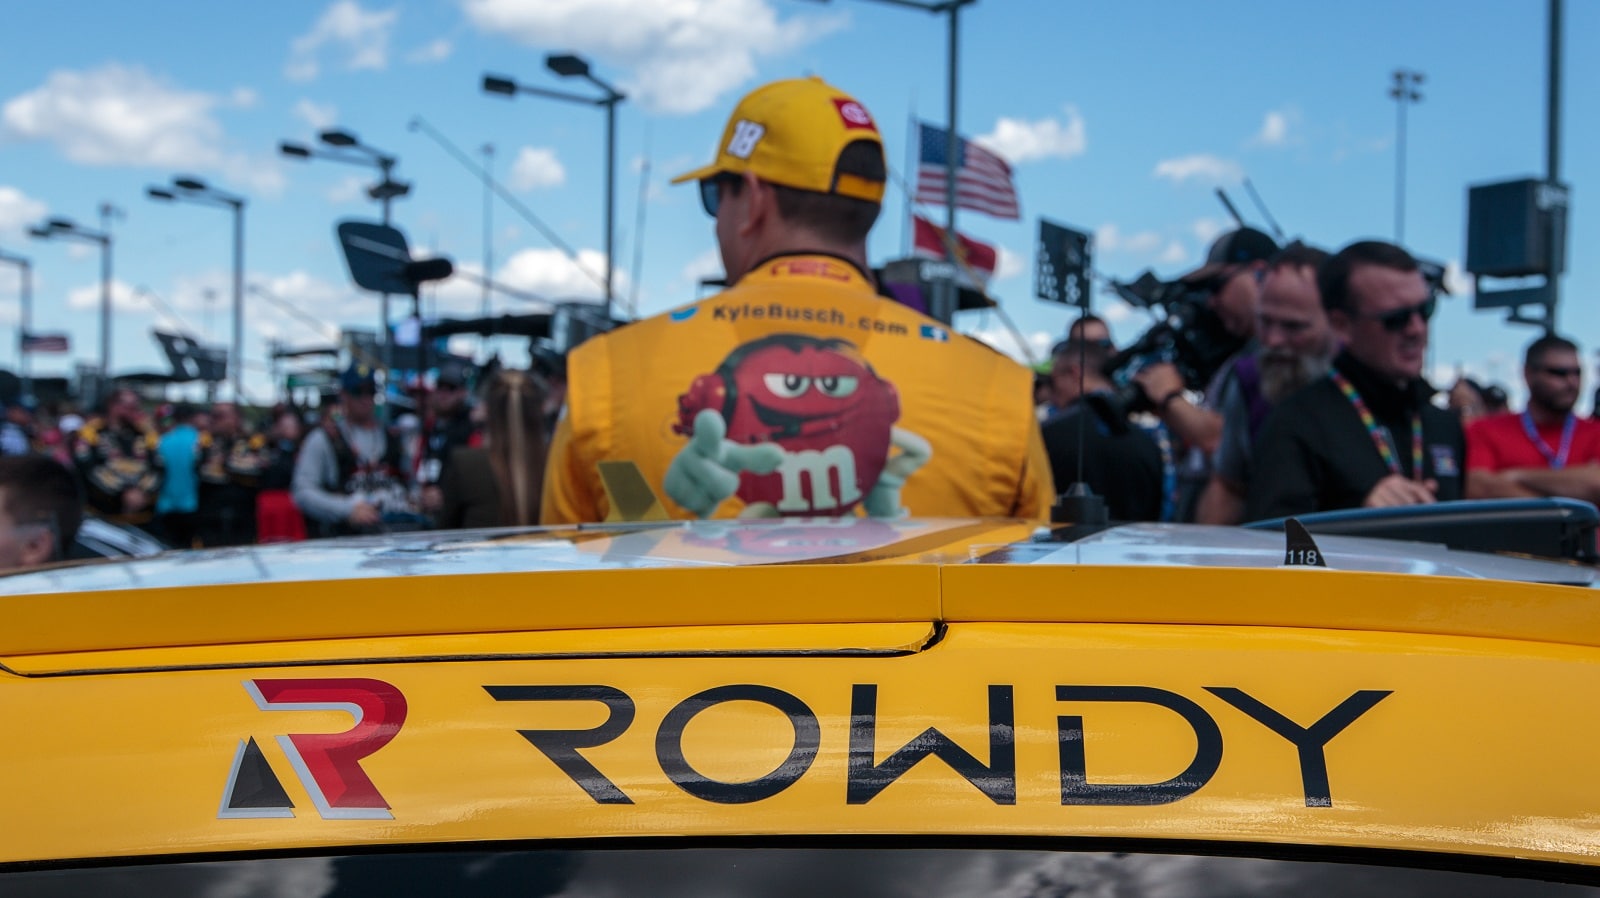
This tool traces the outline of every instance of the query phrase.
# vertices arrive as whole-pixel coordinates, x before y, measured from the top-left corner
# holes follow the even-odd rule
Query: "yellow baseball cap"
[[[752,173],[761,180],[805,191],[840,195],[881,204],[886,183],[836,171],[839,157],[845,147],[860,140],[875,144],[882,154],[882,139],[868,111],[854,98],[814,76],[773,82],[746,95],[736,107],[723,133],[715,162],[674,178],[671,184],[702,180],[720,174]]]

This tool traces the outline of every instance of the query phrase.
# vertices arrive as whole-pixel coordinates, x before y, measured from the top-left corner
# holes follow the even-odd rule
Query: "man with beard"
[[[1295,242],[1271,260],[1262,274],[1255,332],[1259,343],[1257,351],[1241,358],[1234,366],[1235,375],[1219,401],[1224,423],[1211,477],[1200,499],[1195,519],[1201,524],[1237,524],[1243,519],[1246,493],[1250,480],[1254,445],[1274,404],[1326,374],[1337,346],[1316,286],[1317,269],[1328,259],[1327,251]]]
[[[1575,416],[1573,410],[1582,387],[1582,370],[1578,349],[1572,341],[1549,334],[1534,341],[1526,350],[1523,374],[1529,391],[1528,408],[1521,414],[1505,413],[1478,418],[1468,429],[1467,494],[1468,498],[1544,497],[1560,496],[1600,503],[1600,422]]]
[[[1246,521],[1341,508],[1402,506],[1461,498],[1466,445],[1458,417],[1431,404],[1434,388],[1421,378],[1436,298],[1409,252],[1393,244],[1364,240],[1345,247],[1318,270],[1318,288],[1331,325],[1344,344],[1328,376],[1284,399],[1273,411],[1256,446],[1256,469],[1248,488]]]

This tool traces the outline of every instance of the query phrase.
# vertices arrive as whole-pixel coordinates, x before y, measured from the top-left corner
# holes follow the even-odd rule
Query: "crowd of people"
[[[588,340],[566,356],[562,372],[485,370],[447,363],[407,416],[385,415],[374,371],[357,362],[341,374],[337,398],[308,413],[285,405],[250,415],[234,403],[164,409],[155,421],[136,392],[117,389],[88,421],[65,414],[40,429],[21,406],[9,408],[0,435],[0,569],[59,558],[86,508],[94,515],[147,529],[174,547],[205,547],[413,529],[741,516],[1010,516],[1047,521],[1059,493],[1080,480],[1105,499],[1112,518],[1224,524],[1338,508],[1429,503],[1466,497],[1563,496],[1600,500],[1600,423],[1574,415],[1583,373],[1575,343],[1547,335],[1526,349],[1527,410],[1504,411],[1504,393],[1462,380],[1443,405],[1422,375],[1436,293],[1405,248],[1361,240],[1332,253],[1244,228],[1221,235],[1183,283],[1241,349],[1201,385],[1167,357],[1126,365],[1104,321],[1088,314],[1072,322],[1044,377],[880,292],[867,259],[867,237],[880,213],[888,174],[883,141],[869,112],[849,95],[815,77],[773,82],[744,97],[731,114],[712,162],[674,180],[695,183],[714,227],[728,290]]]

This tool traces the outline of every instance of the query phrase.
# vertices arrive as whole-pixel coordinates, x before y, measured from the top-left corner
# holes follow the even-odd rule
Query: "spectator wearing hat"
[[[341,374],[339,409],[325,415],[303,442],[293,472],[292,491],[294,502],[307,517],[311,534],[325,536],[381,531],[386,513],[404,513],[410,511],[400,441],[391,437],[376,417],[376,380],[370,367],[358,362]]]
[[[104,517],[122,523],[146,526],[152,521],[155,501],[163,479],[163,468],[159,451],[159,436],[150,426],[138,394],[127,388],[118,388],[109,394],[100,414],[77,429],[72,441],[72,457],[84,484],[88,504]]]
[[[1199,494],[1211,477],[1211,459],[1221,442],[1223,423],[1219,402],[1235,375],[1235,363],[1253,348],[1260,288],[1259,277],[1279,248],[1270,236],[1256,229],[1243,227],[1218,236],[1210,246],[1205,264],[1179,278],[1181,282],[1206,296],[1206,307],[1216,316],[1225,332],[1244,345],[1242,351],[1216,372],[1197,403],[1189,401],[1183,377],[1174,364],[1163,362],[1147,366],[1134,373],[1134,379],[1162,421],[1186,451],[1180,473],[1178,518],[1190,521]]]
[[[1592,502],[1600,501],[1600,422],[1575,415],[1574,408],[1582,390],[1582,367],[1576,343],[1559,336],[1547,335],[1534,340],[1526,349],[1523,373],[1528,391],[1528,404],[1521,414],[1504,413],[1483,416],[1469,423],[1467,430],[1467,498],[1548,497],[1570,497]]]
[[[459,360],[449,359],[442,364],[436,378],[434,389],[428,398],[419,433],[421,446],[416,454],[418,463],[416,477],[419,486],[423,511],[436,514],[441,508],[443,498],[439,487],[454,450],[474,445],[479,439],[479,428],[473,417],[469,389],[469,367]]]
[[[1381,241],[1361,241],[1345,247],[1318,269],[1318,289],[1331,325],[1344,344],[1328,375],[1277,404],[1268,420],[1255,450],[1256,469],[1248,489],[1246,521],[1341,508],[1406,506],[1462,498],[1466,443],[1458,416],[1431,403],[1435,390],[1422,376],[1436,298],[1414,258],[1401,247]]]
[[[882,138],[871,116],[857,100],[816,77],[767,83],[740,100],[722,134],[714,161],[674,180],[695,182],[715,233],[729,288],[719,295],[590,339],[569,354],[566,414],[557,426],[544,483],[543,523],[662,517],[980,515],[1046,516],[1053,499],[1050,472],[1030,400],[1031,371],[980,344],[878,293],[867,263],[866,238],[880,211],[887,174]]]

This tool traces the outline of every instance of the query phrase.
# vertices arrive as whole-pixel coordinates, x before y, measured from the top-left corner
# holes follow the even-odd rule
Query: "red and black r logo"
[[[406,698],[391,684],[367,678],[333,679],[259,679],[243,681],[244,688],[262,711],[345,711],[355,719],[354,727],[336,734],[281,734],[275,739],[323,819],[392,819],[390,807],[358,762],[383,748],[397,735],[407,716]],[[294,817],[293,802],[253,736],[239,743],[217,817],[222,819]]]

